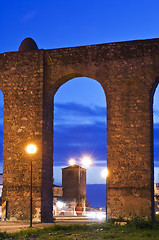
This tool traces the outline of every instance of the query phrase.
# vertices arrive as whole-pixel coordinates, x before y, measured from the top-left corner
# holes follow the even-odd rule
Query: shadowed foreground
[[[0,239],[57,239],[78,239],[76,240],[85,239],[115,239],[126,240],[130,239],[132,240],[145,239],[149,239],[158,240],[159,234],[159,219],[155,223],[149,222],[142,220],[135,220],[128,222],[119,221],[119,220],[117,221],[113,221],[105,223],[81,225],[81,224],[62,225],[56,224],[52,224],[52,226],[40,228],[29,229],[14,233],[0,232]]]

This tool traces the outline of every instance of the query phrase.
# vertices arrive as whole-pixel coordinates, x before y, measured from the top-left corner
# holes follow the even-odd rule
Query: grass
[[[147,239],[159,240],[159,219],[154,223],[150,221],[146,221],[138,219],[134,219],[133,221],[128,221],[126,225],[122,226],[114,223],[117,222],[112,220],[106,223],[86,225],[55,225],[50,227],[46,227],[42,229],[39,228],[33,229],[24,230],[16,233],[12,233],[0,232],[0,239],[17,239],[30,240],[41,239],[45,240],[58,239],[70,240],[93,239],[107,239],[112,240],[110,239],[123,240],[149,240]]]

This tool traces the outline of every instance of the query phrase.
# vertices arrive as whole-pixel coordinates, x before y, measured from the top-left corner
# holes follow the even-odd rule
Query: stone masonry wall
[[[107,106],[107,163],[109,174],[107,181],[107,202],[108,218],[117,217],[131,218],[135,216],[148,218],[153,217],[153,153],[152,96],[159,78],[159,39],[153,39],[149,40],[104,44],[80,47],[48,50],[39,50],[8,53],[0,54],[0,87],[4,95],[4,125],[3,156],[3,172],[4,176],[3,201],[8,200],[8,216],[9,220],[29,220],[30,162],[32,158],[33,162],[33,219],[47,222],[52,220],[52,186],[53,122],[53,101],[54,95],[60,86],[69,80],[75,77],[84,76],[97,80],[102,86],[106,94]],[[25,149],[26,145],[32,142],[37,145],[37,153],[31,158],[26,154]]]
[[[3,129],[4,133],[3,146],[3,200],[8,201],[8,220],[28,220],[30,216],[30,164],[32,159],[33,171],[32,175],[33,177],[33,220],[37,220],[41,219],[41,207],[42,203],[41,199],[42,193],[42,175],[46,168],[43,165],[42,158],[45,154],[43,151],[43,141],[42,137],[43,133],[43,87],[44,83],[43,62],[43,50],[39,51],[34,51],[22,53],[21,52],[11,53],[5,53],[0,55],[0,76],[1,88],[4,94],[4,127]],[[25,150],[28,143],[34,143],[37,147],[37,153],[33,156],[29,156]]]
[[[153,39],[151,40],[126,42],[96,45],[90,46],[71,48],[49,50],[45,51],[45,62],[46,76],[49,77],[49,83],[50,91],[55,93],[62,84],[75,77],[84,76],[97,80],[102,86],[106,94],[107,106],[107,164],[109,172],[109,176],[107,180],[107,202],[108,218],[117,218],[120,216],[126,218],[131,218],[135,216],[153,218],[154,211],[153,206],[153,163],[152,104],[152,93],[155,83],[159,76],[159,39]]]

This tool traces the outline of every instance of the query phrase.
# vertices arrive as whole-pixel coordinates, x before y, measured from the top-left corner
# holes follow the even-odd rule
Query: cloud
[[[56,108],[61,111],[62,110],[64,112],[74,113],[81,114],[81,112],[83,116],[88,116],[93,115],[93,116],[97,114],[101,116],[105,116],[106,112],[106,108],[104,107],[94,105],[90,106],[86,106],[81,104],[72,102],[69,102],[64,104],[60,103],[55,104],[55,110]]]
[[[106,154],[106,118],[106,111],[105,107],[93,106],[85,106],[81,104],[72,103],[58,104],[55,105],[55,117],[54,140],[54,162],[56,166],[67,164],[68,159],[72,157],[80,158],[84,154],[86,153],[91,154],[95,161],[98,166],[105,164]],[[155,167],[159,167],[159,123],[154,123],[154,163]]]
[[[37,13],[38,12],[34,10],[32,11],[31,11],[27,13],[24,15],[23,14],[22,21],[27,21],[33,19]]]
[[[157,124],[154,124],[154,165],[155,167],[159,167],[159,123],[155,123]]]
[[[154,167],[158,167],[159,169],[159,124],[154,124]]]
[[[101,161],[106,162],[106,111],[105,107],[91,106],[85,106],[81,104],[71,103],[72,102],[64,104],[55,104],[55,115],[54,138],[54,162],[56,166],[64,165],[68,165],[68,160],[73,157],[77,159],[81,158],[81,157],[86,154],[90,155],[96,162],[100,161],[101,166]]]
[[[54,134],[54,153],[55,165],[67,164],[68,159],[73,158],[71,157],[80,158],[86,154],[91,155],[93,159],[106,161],[106,125],[98,122],[90,125],[84,125],[84,124],[76,126],[74,125],[62,125],[62,124],[55,127]]]
[[[81,104],[68,102],[70,103],[60,104],[55,104],[54,110],[55,120],[55,125],[57,125],[63,123],[71,125],[76,124],[74,125],[83,124],[91,124],[95,122],[93,121],[100,121],[105,122],[106,120],[106,109],[105,107],[95,106],[94,105],[90,106],[85,106]]]

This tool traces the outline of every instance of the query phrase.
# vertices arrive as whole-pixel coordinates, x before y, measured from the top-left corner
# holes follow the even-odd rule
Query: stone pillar
[[[3,74],[0,76],[3,81],[4,105],[4,129],[3,152],[3,192],[2,201],[8,201],[7,219],[11,221],[25,220],[28,221],[30,217],[30,182],[31,176],[30,167],[30,163],[32,160],[32,173],[33,221],[52,222],[52,136],[52,102],[46,104],[46,98],[44,98],[45,85],[44,82],[44,75],[43,50],[33,50],[25,52],[22,51],[13,53],[7,53],[3,54]],[[34,143],[37,147],[37,154],[30,156],[25,152],[26,146],[30,143]],[[48,116],[51,119],[48,121]]]
[[[107,206],[108,218],[117,218],[121,217],[127,219],[131,219],[137,217],[151,218],[152,210],[151,186],[153,170],[153,165],[151,161],[151,122],[150,99],[150,93],[146,87],[144,88],[139,78],[131,79],[129,75],[127,75],[127,79],[122,76],[117,77],[116,83],[114,82],[113,90],[108,91],[107,104],[107,164],[109,172],[109,175],[107,179]],[[129,84],[129,88],[125,87]]]

